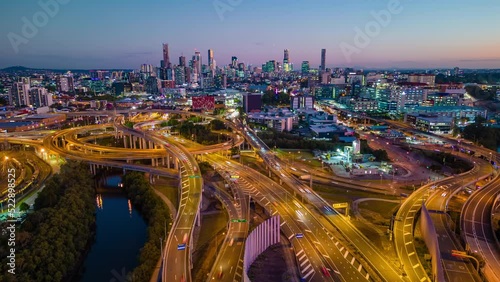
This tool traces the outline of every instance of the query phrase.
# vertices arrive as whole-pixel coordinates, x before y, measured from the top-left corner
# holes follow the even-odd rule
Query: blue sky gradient
[[[54,0],[18,0],[14,1],[0,1],[0,10],[4,12],[0,20],[0,67],[19,65],[32,67],[72,69],[77,68],[138,68],[143,63],[159,65],[162,55],[162,43],[169,43],[172,62],[177,63],[181,53],[190,59],[196,49],[202,52],[203,64],[207,63],[207,49],[213,49],[218,66],[228,64],[233,55],[238,57],[240,61],[257,66],[268,60],[283,60],[283,49],[289,49],[291,61],[298,69],[303,60],[309,60],[312,67],[319,67],[321,48],[327,48],[327,67],[353,66],[375,68],[432,68],[439,67],[484,68],[500,68],[500,39],[498,31],[500,24],[500,1],[496,0],[417,0],[400,0],[400,12],[392,15],[386,26],[381,26],[363,46],[355,45],[356,29],[362,30],[376,22],[372,13],[387,9],[388,4],[396,0],[363,0],[355,1],[323,0],[312,1],[258,0],[152,0],[134,1],[112,0],[58,0],[68,4],[58,4],[59,11],[48,17],[47,25],[39,27],[31,39],[23,35],[23,17],[33,23],[33,16],[44,11],[39,3],[59,3]],[[18,36],[25,39],[17,47],[17,54],[9,37]],[[350,56],[345,55],[340,46],[353,46],[357,51]]]

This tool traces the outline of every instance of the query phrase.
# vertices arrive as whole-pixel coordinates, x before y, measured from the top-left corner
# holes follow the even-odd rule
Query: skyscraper
[[[194,54],[193,60],[195,71],[198,75],[201,75],[202,71],[202,60],[201,53],[199,51],[195,51],[195,56]]]
[[[289,50],[287,49],[284,50],[283,66],[283,70],[286,72],[288,72],[290,70],[289,65]]]
[[[208,52],[208,67],[209,65],[210,69],[212,69],[214,62],[214,51],[211,49],[209,49]]]
[[[185,56],[180,56],[179,59],[179,65],[183,67],[187,66],[186,65],[186,60]]]
[[[309,62],[310,61],[303,61],[302,64],[301,68],[302,74],[303,75],[307,75],[309,72],[309,67],[310,69]]]
[[[29,77],[26,81],[23,77],[16,82],[15,83],[14,82],[9,90],[9,103],[18,107],[22,105],[29,105],[29,92],[30,90]]]
[[[231,63],[231,67],[233,68],[237,68],[238,60],[239,59],[235,56],[232,56]]]
[[[322,49],[321,52],[321,60],[320,71],[325,71],[326,67],[326,49]]]
[[[163,68],[167,68],[171,67],[169,55],[168,44],[165,44],[164,42],[163,47]]]

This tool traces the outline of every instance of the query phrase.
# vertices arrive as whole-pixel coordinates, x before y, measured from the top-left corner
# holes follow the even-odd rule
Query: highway
[[[500,269],[500,257],[498,249],[499,248],[494,236],[491,223],[491,211],[494,200],[500,191],[500,180],[495,170],[495,178],[489,184],[473,193],[466,202],[462,209],[461,216],[461,235],[466,243],[466,250],[480,255],[485,260],[485,266],[483,272],[485,278],[489,281],[500,281],[500,275],[498,270]],[[482,147],[465,144],[459,140],[455,140],[420,132],[415,130],[409,125],[398,122],[390,122],[394,125],[405,128],[408,131],[413,132],[433,138],[437,138],[456,147],[458,151],[474,151],[476,156],[480,155],[489,161],[495,161],[497,165],[500,163],[500,158],[497,153],[488,149]],[[464,277],[457,273],[449,281],[461,281]],[[454,265],[445,264],[445,268],[447,275],[450,273],[449,268],[454,269]],[[468,264],[470,270],[470,264],[476,263],[474,262]]]
[[[290,240],[294,248],[301,275],[308,281],[324,281],[331,278],[335,281],[365,281],[370,277],[362,267],[331,233],[326,230],[317,219],[316,214],[305,205],[301,203],[299,198],[289,193],[271,179],[250,168],[216,155],[209,155],[210,162],[215,163],[230,174],[239,174],[238,182],[244,192],[248,194],[272,215],[279,214],[282,220],[282,231]],[[329,269],[329,276],[323,276],[322,267]],[[304,238],[297,238],[296,234],[302,234]]]
[[[491,215],[493,203],[500,190],[500,180],[497,176],[495,179],[484,187],[478,190],[472,194],[463,207],[461,215],[461,224],[462,234],[467,244],[468,248],[472,253],[478,254],[485,260],[484,275],[488,281],[500,281],[500,257],[497,244],[494,237],[491,222]]]
[[[228,282],[237,281],[241,281],[243,277],[243,258],[245,246],[244,242],[248,235],[250,220],[250,216],[249,197],[241,192],[236,183],[231,180],[230,176],[214,163],[213,165],[220,174],[224,177],[227,182],[231,186],[232,196],[222,188],[218,189],[214,192],[217,197],[226,208],[228,212],[229,216],[228,230],[217,257],[207,279],[208,282],[214,279]]]
[[[356,249],[374,270],[378,275],[387,281],[398,281],[402,280],[401,274],[371,242],[368,238],[367,238],[346,218],[334,210],[333,214],[322,217],[327,219],[328,224],[323,225],[340,232]],[[257,149],[259,154],[269,166],[269,167],[287,186],[292,188],[295,192],[300,194],[319,211],[324,210],[324,206],[329,204],[312,190],[305,193],[301,191],[309,191],[308,187],[287,172],[281,168],[285,166],[284,162],[278,159],[267,147],[252,131],[245,127],[245,138]]]
[[[162,281],[191,281],[191,259],[193,234],[192,231],[195,225],[200,220],[199,209],[201,202],[203,183],[199,168],[195,159],[187,150],[178,144],[172,144],[172,142],[167,142],[164,138],[149,131],[141,131],[141,124],[136,124],[133,129],[122,126],[123,119],[117,118],[114,125],[125,133],[132,134],[143,138],[163,147],[176,157],[178,161],[180,169],[180,201],[177,215],[174,223],[170,231],[162,257],[163,262],[162,275]]]
[[[490,218],[492,201],[498,192],[498,184],[496,179],[493,183],[473,194],[465,206],[462,214],[463,218],[463,229],[466,233],[466,238],[472,251],[483,254],[489,266],[491,260],[491,266],[485,267],[485,274],[494,273],[493,269],[497,269],[498,261],[498,255],[488,243],[492,243],[492,235],[491,226],[488,220]],[[314,221],[318,222],[317,227],[322,229],[327,228],[331,225],[341,232],[346,239],[347,237],[380,276],[384,277],[388,281],[395,281],[401,279],[399,271],[385,261],[385,260],[371,244],[364,235],[359,233],[352,225],[349,221],[335,212],[333,214],[327,215],[322,215],[320,219],[315,219],[310,222],[306,220],[306,224],[310,224],[314,227]],[[422,193],[415,192],[411,197],[416,199],[408,199],[402,206],[401,214],[398,212],[397,220],[394,227],[395,231],[394,236],[395,241],[399,250],[398,254],[403,261],[403,265],[406,273],[411,281],[419,281],[428,280],[428,276],[419,274],[419,267],[414,267],[416,262],[411,258],[417,256],[411,253],[411,243],[408,243],[407,233],[413,234],[413,230],[408,228],[409,222],[413,220],[413,215],[417,211],[424,200],[428,198],[428,189],[432,186],[424,186],[424,189],[420,189]],[[192,158],[190,152],[184,149],[180,149],[181,144],[176,144],[171,147],[165,144],[174,144],[171,142],[166,142],[160,135],[144,131],[139,133],[138,128],[132,130],[135,135],[152,141],[157,144],[162,144],[166,150],[173,150],[173,154],[179,157],[180,162],[182,162],[181,158],[185,158],[185,162],[181,164],[181,171],[180,176],[183,184],[182,191],[181,204],[188,205],[187,213],[183,219],[187,222],[194,221],[194,217],[192,213],[193,208],[189,201],[191,193],[189,187],[201,185],[196,180],[195,174],[199,174],[198,169],[194,167],[197,163],[187,158]],[[298,194],[305,198],[314,208],[307,213],[313,217],[318,216],[312,214],[321,212],[326,202],[313,192],[302,192],[307,187],[301,183],[286,171],[283,169],[287,165],[274,156],[258,139],[247,132],[247,139],[254,147],[269,166],[270,170],[283,180],[285,184],[294,190],[294,194]],[[176,269],[172,274],[176,281],[185,279],[190,281],[189,259],[184,256],[179,256],[180,251],[175,248],[175,254],[169,253],[173,247],[175,242],[167,242],[168,247],[165,254],[166,264],[176,265]],[[437,194],[430,197],[426,204],[428,209],[432,211],[432,216],[439,234],[446,234],[447,230],[446,220],[441,213],[446,206],[445,202],[448,196],[443,197]],[[126,152],[113,151],[114,147],[109,153],[92,154],[92,162],[112,166],[127,166],[124,163],[110,160],[107,158],[126,159],[127,152],[130,158],[130,150]],[[71,156],[65,152],[65,148],[62,149],[47,137],[43,142],[44,146],[64,155],[68,157],[84,160],[88,159],[88,152],[95,149],[102,152],[101,148],[96,147],[78,152],[72,152]],[[182,231],[183,226],[181,221],[175,220],[180,223],[173,232],[168,241],[184,241],[184,235],[187,231]],[[447,186],[448,191],[453,192],[459,184],[455,178],[454,180],[446,179],[437,183],[442,186]],[[151,150],[157,150],[153,155],[159,154],[160,156],[164,151],[161,149],[145,149],[145,152],[140,152],[132,158],[151,158]],[[128,164],[132,167],[145,171],[164,175],[165,170]],[[256,191],[266,196],[265,199],[261,199],[262,203],[277,191],[269,191],[264,186],[252,192]],[[291,230],[296,227],[299,230],[311,230],[308,225],[306,229],[300,221],[298,225],[289,227],[292,235]],[[327,265],[338,271],[334,266],[335,264],[324,261],[325,257],[320,257],[321,265]],[[483,150],[473,147],[469,148],[486,156],[491,153],[487,150]],[[285,207],[275,207],[286,215],[287,205],[287,195],[285,194]],[[77,143],[82,141],[79,139],[66,138],[67,141],[77,147]],[[453,248],[458,247],[449,241],[443,243],[444,248]],[[178,257],[187,262],[177,269]],[[188,241],[191,240],[191,228],[187,223],[188,233]],[[453,269],[449,269],[450,277],[459,277],[459,274],[453,274]],[[214,148],[210,148],[210,152],[215,152],[221,148],[216,145]],[[307,206],[300,203],[302,207],[297,209],[308,210]],[[315,273],[321,273],[321,268],[313,268]],[[457,145],[467,149],[467,145],[457,143]],[[189,241],[187,247],[184,253],[189,252]],[[343,269],[338,273],[350,273]],[[202,148],[198,153],[208,152]],[[255,175],[248,175],[249,179],[255,178]],[[181,114],[193,114],[180,111],[177,111]],[[330,237],[329,232],[325,229],[326,233],[326,237]],[[308,231],[304,237],[309,240]],[[467,181],[464,175],[464,180],[458,179],[458,181]],[[293,207],[293,204],[288,204],[288,208]],[[460,268],[459,262],[455,267]],[[470,179],[475,178],[471,174]],[[289,193],[282,190],[281,193]],[[253,196],[259,197],[259,193]],[[273,202],[268,199],[268,203]],[[405,258],[405,253],[409,256]],[[129,129],[122,128],[124,131]],[[23,139],[26,141],[34,141],[30,140]],[[477,170],[472,173],[478,173]],[[258,191],[263,188],[262,192]],[[18,142],[23,143],[19,139]],[[445,245],[449,243],[452,245]]]

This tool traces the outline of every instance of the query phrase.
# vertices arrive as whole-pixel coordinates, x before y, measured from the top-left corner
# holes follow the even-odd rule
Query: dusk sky
[[[257,66],[268,60],[283,61],[283,49],[289,49],[291,61],[297,70],[303,60],[309,60],[312,67],[317,68],[320,62],[321,48],[327,48],[327,67],[412,68],[458,67],[463,68],[500,68],[500,0],[401,0],[396,13],[389,12],[388,6],[393,0],[338,1],[334,0],[299,1],[271,0],[150,0],[134,1],[112,0],[59,0],[68,4],[58,4],[58,11],[47,17],[48,21],[43,25],[44,10],[39,3],[53,2],[58,0],[19,1],[4,1],[0,2],[2,14],[0,21],[0,68],[18,65],[37,68],[86,69],[109,68],[126,68],[137,69],[144,63],[159,66],[162,55],[162,43],[169,43],[171,61],[176,64],[181,53],[190,59],[196,49],[202,52],[203,63],[207,65],[207,49],[213,49],[218,67],[228,64],[232,56],[237,56],[240,62]],[[391,15],[390,21],[378,23],[372,14],[382,10]],[[371,27],[372,31],[364,42],[356,44],[357,29],[364,31]],[[23,32],[23,16],[39,30],[31,34]],[[345,55],[346,45],[353,52],[351,56]]]

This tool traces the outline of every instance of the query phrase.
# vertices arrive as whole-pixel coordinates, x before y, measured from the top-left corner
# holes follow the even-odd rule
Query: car
[[[183,244],[178,244],[178,245],[177,249],[180,250],[185,250],[187,246],[185,243],[181,243]]]
[[[329,277],[330,277],[330,274],[327,268],[323,266],[321,269],[322,272],[324,276]]]
[[[326,211],[330,213],[334,212],[333,211],[333,209],[327,205],[325,205],[323,206]]]
[[[304,234],[302,233],[296,233],[295,236],[297,238],[303,238],[304,236]]]

